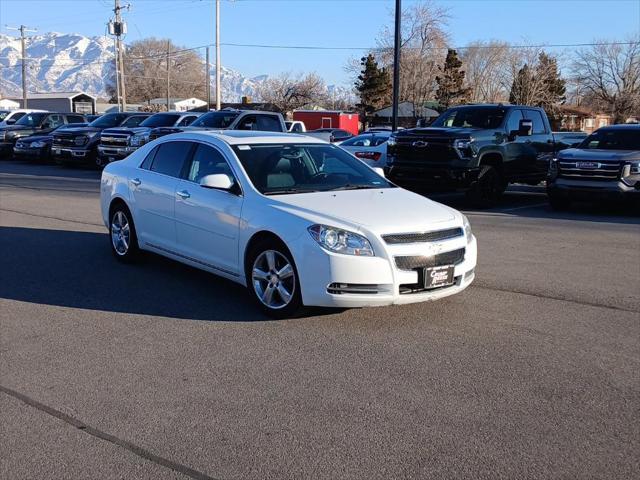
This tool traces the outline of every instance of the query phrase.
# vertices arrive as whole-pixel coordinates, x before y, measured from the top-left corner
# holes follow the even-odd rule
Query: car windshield
[[[139,124],[142,127],[167,127],[172,126],[180,119],[180,115],[176,114],[160,113],[147,118]]]
[[[583,149],[625,150],[636,150],[640,151],[640,128],[634,128],[632,129],[619,129],[599,130],[593,133],[586,138],[579,147]]]
[[[460,108],[453,108],[446,111],[437,118],[429,127],[457,127],[483,129],[496,129],[502,124],[506,113],[505,109],[497,107],[464,107]]]
[[[47,113],[30,113],[26,114],[16,122],[16,125],[28,126],[31,127],[41,125],[42,120],[46,117]]]
[[[214,112],[209,112],[199,118],[190,125],[194,127],[217,128],[228,128],[240,113],[234,112],[216,111]]]
[[[393,188],[395,187],[360,161],[338,147],[326,144],[254,144],[234,146],[234,150],[254,186],[262,193],[266,195],[286,194],[359,189],[384,188]]]
[[[107,128],[115,127],[120,125],[129,115],[122,113],[113,113],[111,114],[106,114],[101,116],[89,124],[90,127]]]

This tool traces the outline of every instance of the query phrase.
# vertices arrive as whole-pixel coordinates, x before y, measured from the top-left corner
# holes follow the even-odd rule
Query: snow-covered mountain
[[[114,43],[111,37],[88,37],[77,34],[65,34],[50,32],[45,34],[28,37],[26,55],[30,59],[27,64],[28,87],[30,92],[84,91],[102,98],[108,98],[106,92],[112,69],[114,54]],[[20,39],[0,33],[0,97],[21,96]],[[246,77],[239,72],[223,66],[221,71],[222,99],[226,102],[240,102],[243,96],[250,96],[255,102],[260,100],[258,92],[260,83],[268,79],[267,74],[251,78]],[[328,87],[329,93],[340,97],[346,92],[345,88],[333,85]],[[212,82],[215,82],[215,66],[211,72]]]

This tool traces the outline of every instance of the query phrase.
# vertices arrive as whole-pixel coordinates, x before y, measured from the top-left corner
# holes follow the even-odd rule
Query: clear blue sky
[[[345,85],[352,82],[343,69],[349,57],[359,57],[364,52],[356,48],[375,46],[375,38],[384,25],[392,25],[393,0],[222,0],[221,43],[331,46],[335,47],[357,47],[351,50],[284,50],[224,46],[221,63],[246,75],[275,74],[283,71],[298,72],[316,71],[330,83]],[[501,40],[513,43],[538,43],[551,44],[586,43],[596,39],[622,40],[626,36],[640,31],[640,0],[442,0],[435,3],[450,9],[449,29],[453,46],[460,46],[474,40]],[[127,42],[149,36],[170,37],[176,44],[189,47],[213,43],[213,0],[122,0],[122,4],[131,3],[132,9],[124,14],[129,28]],[[16,34],[5,29],[5,24],[35,26],[42,32],[47,31],[101,35],[112,12],[113,0],[0,0],[0,24],[4,33]],[[404,6],[417,0],[403,0]]]

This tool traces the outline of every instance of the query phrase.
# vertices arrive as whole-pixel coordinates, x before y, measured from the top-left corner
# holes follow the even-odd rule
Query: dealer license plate
[[[425,268],[424,277],[424,287],[427,289],[435,288],[452,285],[454,282],[454,266],[438,266],[440,267]]]

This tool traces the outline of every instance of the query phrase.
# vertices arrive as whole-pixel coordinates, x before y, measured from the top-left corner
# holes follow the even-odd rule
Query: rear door
[[[199,183],[204,176],[214,174],[227,174],[237,183],[237,179],[222,152],[213,146],[197,142],[192,157],[182,174],[183,179],[178,182],[176,192],[175,215],[178,247],[181,254],[204,265],[232,275],[239,275],[238,237],[243,198],[239,191],[231,192],[202,187]]]
[[[554,152],[554,147],[552,135],[550,128],[542,114],[539,110],[530,109],[526,109],[522,111],[526,118],[531,120],[533,124],[532,135],[528,138],[533,159],[531,164],[529,164],[525,173],[527,178],[542,180],[546,177],[549,164]]]
[[[180,174],[191,153],[193,143],[184,141],[169,141],[161,144],[151,151],[142,163],[134,176],[130,180],[130,190],[134,200],[135,211],[134,216],[138,237],[141,243],[172,253],[176,253],[175,206],[176,189],[180,179]]]

